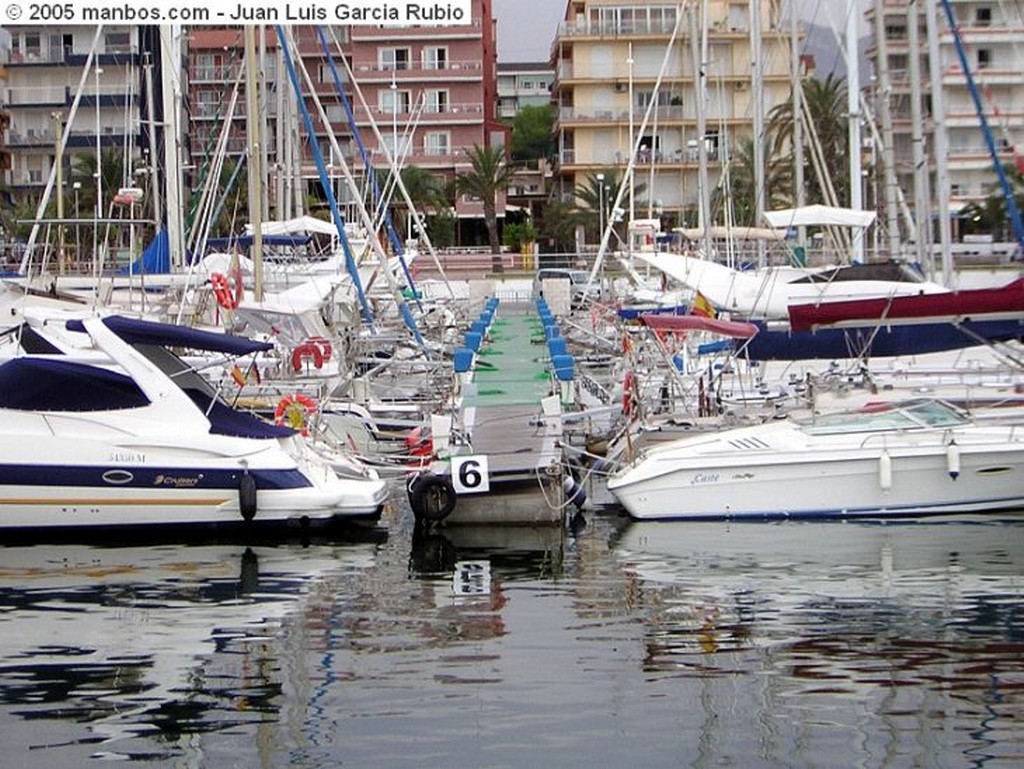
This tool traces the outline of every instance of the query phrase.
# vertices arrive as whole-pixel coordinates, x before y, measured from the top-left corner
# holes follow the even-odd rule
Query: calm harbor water
[[[385,513],[378,528],[311,543],[243,544],[42,545],[0,548],[0,766],[58,769],[127,760],[148,767],[722,767],[1018,767],[1024,765],[1024,516],[905,523],[637,524],[612,515],[591,515],[576,531],[468,530],[428,537],[417,535],[403,504]]]

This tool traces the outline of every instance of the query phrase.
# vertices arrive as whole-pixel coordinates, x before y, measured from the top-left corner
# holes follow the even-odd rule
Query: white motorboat
[[[387,496],[387,484],[368,468],[341,478],[295,430],[262,421],[251,414],[230,408],[202,376],[168,348],[246,355],[265,350],[268,345],[240,337],[117,316],[65,320],[53,318],[23,333],[22,344],[0,363],[0,529],[88,527],[307,524],[327,522],[339,517],[377,515]],[[80,338],[78,350],[70,350],[63,341],[70,336]]]
[[[636,519],[691,519],[821,517],[879,517],[996,511],[1024,506],[1024,429],[1019,411],[1008,409],[998,418],[976,418],[941,400],[923,399],[869,405],[859,410],[834,413],[803,420],[781,419],[754,426],[696,435],[652,446],[608,477],[607,490]]]

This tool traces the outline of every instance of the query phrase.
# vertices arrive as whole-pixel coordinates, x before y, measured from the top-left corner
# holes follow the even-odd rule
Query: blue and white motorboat
[[[6,334],[10,343],[0,364],[0,530],[93,527],[295,524],[299,526],[379,513],[387,497],[386,483],[372,470],[364,467],[341,477],[298,432],[231,407],[218,396],[216,390],[172,349],[240,356],[266,351],[270,345],[236,336],[119,316],[66,318],[26,316],[26,324]]]

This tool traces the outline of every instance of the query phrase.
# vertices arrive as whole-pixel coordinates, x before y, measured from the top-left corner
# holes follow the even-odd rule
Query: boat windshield
[[[909,401],[869,405],[859,410],[829,414],[802,421],[801,424],[808,433],[818,435],[845,433],[888,431],[929,428],[944,428],[962,425],[969,421],[965,413],[945,402],[931,399],[918,399]]]

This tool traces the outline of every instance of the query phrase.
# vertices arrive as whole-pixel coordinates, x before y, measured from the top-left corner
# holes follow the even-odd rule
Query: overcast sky
[[[497,24],[499,62],[547,61],[559,22],[564,19],[566,0],[493,0],[493,11]],[[859,0],[852,6],[847,5],[845,0],[831,0],[827,4],[819,0],[798,0],[802,17],[807,23],[844,29],[845,14],[852,8],[858,16],[862,34],[867,31],[863,11],[871,0]],[[788,6],[788,0],[783,4]]]
[[[547,61],[558,24],[564,17],[567,0],[493,0],[493,13],[497,20],[498,56],[500,62]]]

